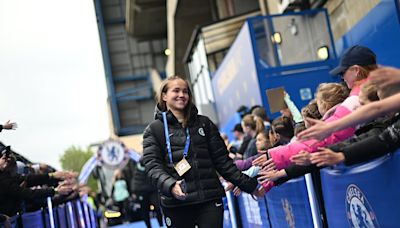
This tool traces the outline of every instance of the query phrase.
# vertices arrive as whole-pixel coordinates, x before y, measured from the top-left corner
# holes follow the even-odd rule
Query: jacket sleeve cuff
[[[176,181],[178,181],[173,178],[169,178],[164,181],[162,191],[163,195],[168,196],[172,196],[171,189],[172,191],[172,188],[176,182]]]
[[[258,183],[258,181],[254,178],[250,178],[249,180],[241,184],[239,187],[242,191],[246,192],[251,194],[252,193],[256,190]]]

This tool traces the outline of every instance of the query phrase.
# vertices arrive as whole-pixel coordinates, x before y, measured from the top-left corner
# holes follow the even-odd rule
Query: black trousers
[[[198,228],[207,228],[211,227],[216,228],[223,228],[223,211],[224,211],[222,202],[221,198],[217,200],[214,200],[203,203],[185,206],[170,208],[162,207],[163,212],[165,217],[165,222],[167,227],[180,228],[194,228],[196,224]]]

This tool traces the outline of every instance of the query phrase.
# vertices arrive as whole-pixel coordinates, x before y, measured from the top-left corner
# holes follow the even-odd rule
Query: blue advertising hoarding
[[[364,164],[347,168],[342,167],[335,169],[328,168],[321,170],[321,178],[325,205],[328,223],[330,227],[399,227],[400,212],[398,208],[400,204],[400,195],[397,190],[400,185],[400,180],[398,177],[400,174],[400,153],[395,153]]]
[[[266,194],[266,198],[269,215],[272,227],[313,227],[313,223],[311,210],[304,176],[299,178],[294,179],[272,189]]]
[[[239,208],[241,217],[242,225],[243,228],[270,228],[270,226],[265,200],[264,198],[260,198],[254,199],[251,195],[246,193],[242,193],[237,199],[238,199]]]

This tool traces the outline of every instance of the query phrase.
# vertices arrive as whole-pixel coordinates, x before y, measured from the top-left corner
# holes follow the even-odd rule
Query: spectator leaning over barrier
[[[166,223],[168,227],[212,227],[223,227],[223,213],[222,198],[225,194],[217,175],[217,171],[223,178],[239,187],[243,191],[250,193],[257,189],[257,180],[242,174],[236,167],[228,156],[228,152],[216,126],[206,117],[197,114],[197,109],[192,102],[192,95],[188,82],[177,76],[172,76],[163,81],[159,90],[155,115],[155,120],[144,130],[143,143],[143,159],[147,173],[152,183],[159,190],[161,197],[161,203]]]
[[[10,122],[10,120],[8,120],[5,124],[1,125],[0,126],[0,133],[3,129],[8,130],[15,130],[17,127],[17,123],[15,122]]]
[[[353,46],[345,52],[341,59],[340,64],[338,67],[331,71],[331,74],[341,74],[346,84],[351,90],[350,96],[344,101],[336,107],[335,112],[328,118],[323,121],[327,122],[331,122],[344,117],[357,109],[360,105],[358,98],[358,94],[360,90],[360,86],[365,82],[369,72],[377,68],[375,54],[368,48],[361,46]],[[308,152],[315,152],[318,148],[333,144],[334,143],[342,141],[354,134],[356,127],[350,127],[341,131],[333,133],[328,137],[320,141],[316,140],[296,141],[280,147],[273,148],[268,151],[272,159],[263,163],[266,165],[273,163],[277,169],[282,169],[291,164],[290,157],[304,150]],[[261,159],[256,162],[261,162]],[[264,160],[266,159],[264,155]]]
[[[299,137],[304,140],[310,139],[312,138],[321,140],[328,136],[333,132],[341,130],[346,128],[350,126],[354,126],[358,124],[363,123],[383,115],[393,112],[398,112],[400,109],[399,105],[400,94],[396,94],[377,102],[375,102],[368,105],[364,106],[355,112],[339,120],[333,122],[327,123],[313,119],[307,119],[316,126],[312,127],[299,134]],[[369,77],[371,81],[380,89],[384,91],[388,87],[386,86],[399,85],[400,83],[400,69],[388,67],[384,67],[371,72]],[[382,78],[379,76],[382,75]]]
[[[274,181],[274,184],[278,185],[283,183],[290,179],[292,179],[313,171],[319,169],[319,167],[312,165],[310,159],[318,154],[323,150],[342,150],[338,148],[344,148],[351,147],[353,144],[363,140],[369,137],[376,137],[385,130],[385,128],[395,121],[395,118],[391,117],[386,117],[384,118],[380,118],[372,121],[367,124],[363,125],[356,131],[354,136],[346,140],[332,145],[327,148],[320,148],[319,151],[311,154],[306,152],[295,155],[291,158],[292,162],[295,164],[278,171],[270,171],[263,174],[263,178],[269,180]],[[373,102],[377,100],[377,94],[376,87],[368,82],[362,85],[360,96],[360,100],[364,100],[361,103],[366,104]]]
[[[348,96],[348,91],[346,87],[341,84],[337,83],[323,83],[319,85],[317,90],[316,101],[318,109],[318,113],[324,116],[321,119],[325,120],[330,118],[335,113],[337,108],[339,107],[338,104],[341,104]],[[272,173],[277,172],[275,173],[284,175],[285,169],[279,170],[274,170],[274,163],[270,162],[269,164],[264,167],[262,172],[260,172],[261,178],[260,176],[259,180],[264,181],[265,177],[266,177]],[[256,160],[252,163],[259,166],[260,161]],[[304,153],[308,154],[308,151],[301,151],[298,153]],[[289,144],[293,144],[296,142],[292,142]],[[271,149],[272,150],[275,148]]]
[[[271,128],[269,132],[269,137],[272,147],[275,147],[289,143],[290,141],[294,135],[294,127],[292,121],[293,120],[286,116],[280,116],[272,121]]]
[[[271,149],[271,143],[269,139],[269,132],[265,130],[257,134],[256,139],[256,145],[258,153],[258,155],[253,156],[245,160],[239,160],[235,162],[239,169],[242,170],[246,170],[242,172],[250,177],[254,177],[257,176],[259,171],[261,170],[261,166],[251,166],[252,160],[258,156],[261,155],[265,154],[270,147]],[[238,196],[241,192],[239,188],[234,188],[234,184],[230,183],[226,186],[225,190],[228,191],[233,189],[234,196]],[[263,196],[264,192],[265,191],[261,191],[262,195],[256,194],[258,196]],[[244,163],[239,163],[242,162]]]
[[[323,166],[336,164],[342,162],[349,165],[369,160],[383,155],[390,152],[393,152],[400,147],[400,125],[398,113],[394,118],[394,123],[377,136],[376,134],[343,148],[332,148],[340,153],[335,153],[331,150],[325,148],[310,158],[312,163],[318,166]],[[398,112],[400,109],[398,104],[400,93],[400,70],[392,68],[379,69],[370,74],[378,78],[381,72],[384,79],[380,80],[372,80],[372,82],[384,82],[379,87],[378,94],[383,100],[366,105],[347,117],[343,119],[329,124],[317,122],[315,127],[304,133],[303,137],[321,137],[331,131],[330,126],[334,130],[363,122],[366,120],[375,118],[383,113]],[[387,76],[391,76],[397,79],[392,79]]]
[[[267,150],[272,147],[271,143],[269,139],[269,131],[263,131],[259,133],[258,133],[256,137],[256,146],[258,153],[259,154],[250,157],[246,159],[240,160],[236,160],[235,163],[239,170],[243,171],[249,169],[252,165],[252,161],[258,157],[259,156],[266,153]]]
[[[55,188],[51,188],[31,189],[30,187],[50,182],[56,179],[61,180],[65,178],[70,178],[72,174],[65,172],[57,172],[49,174],[31,175],[23,176],[16,174],[16,165],[15,158],[9,153],[2,151],[0,161],[0,214],[5,214],[11,217],[21,210],[21,203],[26,200],[31,200],[53,196],[57,193],[62,194],[67,194],[72,191],[71,187],[62,183]]]

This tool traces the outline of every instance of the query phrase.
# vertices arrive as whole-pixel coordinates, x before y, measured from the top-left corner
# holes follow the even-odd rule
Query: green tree
[[[93,152],[88,147],[85,151],[79,147],[75,146],[70,146],[64,153],[60,158],[60,160],[61,166],[63,170],[69,170],[74,171],[80,173],[81,170],[84,164],[93,156]],[[93,191],[97,191],[97,182],[91,175],[88,180],[87,185],[92,188]]]

